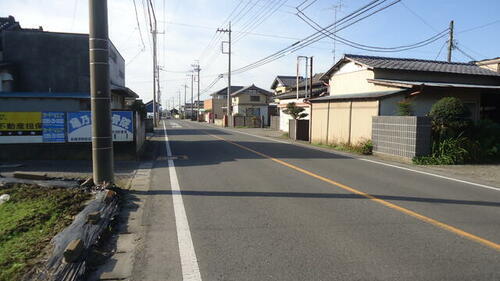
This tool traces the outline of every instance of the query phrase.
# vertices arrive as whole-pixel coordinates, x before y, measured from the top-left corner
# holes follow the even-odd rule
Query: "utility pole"
[[[229,24],[227,29],[218,28],[216,32],[228,33],[228,53],[227,51],[228,57],[228,74],[227,101],[227,115],[228,125],[229,127],[232,123],[231,119],[232,115],[232,110],[231,105],[232,107],[231,98],[231,57],[232,53],[231,49],[232,41],[231,37],[232,39],[231,21],[229,21]],[[224,53],[224,51],[223,46],[224,42],[222,42],[222,53]]]
[[[179,106],[179,110],[178,115],[179,113],[179,117],[180,119],[181,104],[181,92],[182,91],[178,90],[178,97],[179,101],[178,99],[179,103],[178,102]]]
[[[183,113],[183,117],[186,118],[186,95],[188,86],[187,86],[185,82],[184,87],[184,102]]]
[[[312,91],[313,85],[313,75],[314,77],[313,70],[313,56],[311,56],[310,59],[310,74],[311,78],[310,81],[309,98],[313,98],[312,97],[313,89]]]
[[[109,41],[108,30],[107,7],[107,0],[89,0],[89,58],[91,97],[92,140],[93,179],[96,184],[113,183],[114,179],[113,148],[112,131],[109,76]]]
[[[194,100],[193,102],[194,81],[194,74],[191,74],[191,105],[190,117],[191,121],[193,118],[193,114],[194,106],[193,104]]]
[[[200,112],[200,100],[199,102],[200,96],[200,66],[198,60],[196,63],[191,65],[193,67],[193,71],[197,72],[197,104],[196,109],[197,107],[197,113],[196,120],[198,120]]]
[[[305,69],[306,73],[304,82],[305,88],[304,97],[308,96],[307,95],[307,83],[308,61],[309,57],[305,56],[297,56],[297,64],[296,83],[296,88],[297,86],[296,93],[296,98],[299,99],[299,81],[300,69],[299,65],[300,63],[300,59],[305,59]]]
[[[153,5],[151,0],[147,0],[147,9],[151,35],[152,33],[153,65],[153,122],[154,126],[157,126],[157,90],[159,93],[159,79],[158,81],[159,76],[158,72],[157,55],[157,22],[155,14]]]
[[[451,62],[452,58],[452,51],[454,47],[454,42],[453,44],[454,36],[454,22],[453,19],[450,23],[449,32],[448,51],[448,57],[447,61],[450,62]]]
[[[296,98],[298,101],[299,97],[299,67],[300,69],[299,64],[299,56],[297,57],[296,66]]]
[[[342,7],[342,0],[339,0],[337,5],[335,5],[333,6],[334,16],[334,23],[333,36],[333,52],[332,50],[333,56],[333,64],[337,63],[336,62],[336,45],[337,41],[335,36],[336,36],[337,27],[337,23],[338,13],[341,9]]]

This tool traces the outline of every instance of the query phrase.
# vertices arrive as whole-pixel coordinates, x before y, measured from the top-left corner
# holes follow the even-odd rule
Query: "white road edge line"
[[[165,137],[165,142],[169,173],[171,186],[173,203],[176,227],[181,265],[183,281],[202,281],[197,258],[195,252],[187,217],[182,197],[174,162],[171,158],[172,153],[167,133],[166,126],[164,120],[163,125]]]
[[[467,181],[449,177],[427,172],[417,170],[390,164],[368,159],[351,156],[354,159],[360,160],[377,164],[391,167],[404,170],[435,177],[457,182],[468,184],[474,186],[492,190],[496,191],[500,191],[500,188],[492,186]],[[293,145],[298,145],[291,142],[282,141],[267,137],[250,134],[251,133],[242,132],[225,128],[217,128],[219,129],[251,136],[276,142],[281,143]],[[303,147],[308,148],[307,146],[303,145],[299,145],[299,146]],[[337,154],[336,152],[326,152],[328,153]],[[339,156],[343,154],[338,153]],[[312,149],[314,148],[309,148]],[[320,150],[323,151],[325,150]]]

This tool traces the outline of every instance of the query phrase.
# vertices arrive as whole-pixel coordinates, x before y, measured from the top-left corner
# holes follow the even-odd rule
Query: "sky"
[[[305,0],[153,0],[158,21],[158,45],[162,99],[163,106],[179,103],[179,94],[183,103],[185,88],[190,102],[192,65],[199,62],[201,100],[207,99],[210,93],[227,86],[227,77],[221,78],[213,87],[208,88],[219,74],[227,72],[228,56],[221,53],[221,41],[227,41],[227,33],[217,33],[217,28],[227,28],[229,19],[232,23],[232,68],[236,69],[254,62],[288,46],[312,34],[316,31],[298,17],[296,7],[303,8],[302,12],[322,26],[331,25],[335,20],[335,11],[338,19],[369,3],[371,0],[308,0],[301,6]],[[404,46],[427,39],[448,28],[451,20],[455,21],[455,38],[457,46],[468,55],[455,50],[452,61],[465,62],[500,56],[498,29],[500,28],[500,0],[403,0],[388,8],[338,32],[343,38],[362,44],[381,47]],[[145,102],[152,99],[152,60],[151,35],[144,8],[145,0],[135,0],[137,18],[134,7],[134,0],[108,0],[109,37],[125,59],[126,65],[126,86],[135,91]],[[13,1],[0,1],[0,17],[11,15],[25,28],[35,28],[42,26],[45,31],[88,33],[88,0],[17,0]],[[324,39],[258,68],[232,76],[232,85],[247,86],[253,84],[268,90],[276,75],[295,75],[297,56],[314,56],[314,73],[325,72],[334,64],[333,41],[330,37]],[[335,61],[345,54],[353,54],[445,60],[447,55],[446,44],[447,36],[423,47],[396,53],[372,52],[358,49],[336,42]],[[197,90],[195,81],[194,93],[196,98]],[[301,74],[305,75],[303,65]]]

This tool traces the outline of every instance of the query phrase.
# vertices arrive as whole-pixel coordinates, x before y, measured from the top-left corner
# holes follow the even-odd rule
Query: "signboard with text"
[[[44,143],[64,143],[66,139],[65,136],[65,112],[42,112],[42,135]]]
[[[92,142],[91,133],[91,115],[90,111],[84,111],[80,112],[67,112],[67,138],[68,142]],[[112,131],[113,141],[120,141],[122,142],[133,141],[134,137],[133,132],[133,112],[129,111],[112,111]]]
[[[42,112],[0,112],[0,143],[39,143],[43,142],[42,131]]]

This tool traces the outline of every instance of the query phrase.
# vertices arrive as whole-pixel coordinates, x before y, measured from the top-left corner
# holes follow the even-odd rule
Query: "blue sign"
[[[68,142],[92,142],[91,133],[91,114],[88,110],[83,112],[68,112],[67,116],[68,136]],[[129,111],[112,111],[112,131],[113,141],[133,141],[133,131],[134,127],[133,120],[133,112]]]
[[[42,112],[42,134],[44,143],[65,143],[65,112]]]

